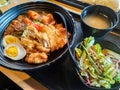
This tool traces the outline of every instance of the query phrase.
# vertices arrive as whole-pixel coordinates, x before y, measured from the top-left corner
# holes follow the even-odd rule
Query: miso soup
[[[110,20],[106,17],[104,15],[92,14],[90,15],[88,15],[83,18],[85,19],[83,19],[86,24],[92,27],[99,29],[105,29],[110,27],[111,25]]]

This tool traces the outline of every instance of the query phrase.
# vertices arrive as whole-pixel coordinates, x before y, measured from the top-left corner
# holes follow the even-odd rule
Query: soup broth
[[[95,28],[100,29],[105,29],[110,27],[111,26],[110,21],[108,18],[102,15],[94,14],[89,15],[84,17],[84,22],[88,25]]]

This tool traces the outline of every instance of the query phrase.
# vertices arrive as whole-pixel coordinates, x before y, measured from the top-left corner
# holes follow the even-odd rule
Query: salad
[[[120,83],[120,55],[113,51],[108,49],[102,49],[101,45],[99,43],[95,43],[95,41],[94,37],[90,36],[90,37],[85,38],[80,44],[79,46],[75,48],[75,56],[77,60],[78,64],[80,68],[79,72],[80,74],[88,85],[98,87],[103,87],[107,89],[111,88],[111,85],[115,84],[116,82]]]

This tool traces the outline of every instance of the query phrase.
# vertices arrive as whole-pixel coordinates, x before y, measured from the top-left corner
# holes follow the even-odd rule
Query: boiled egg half
[[[16,43],[11,43],[13,44],[8,44],[4,49],[4,55],[9,58],[16,61],[19,60],[23,59],[26,55],[26,51],[21,45]]]
[[[7,45],[13,43],[20,43],[20,42],[17,37],[11,35],[7,35],[3,37],[2,44],[5,48],[6,46]]]

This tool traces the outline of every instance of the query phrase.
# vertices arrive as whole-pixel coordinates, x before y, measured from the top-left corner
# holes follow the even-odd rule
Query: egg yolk
[[[9,47],[6,51],[6,54],[11,57],[16,57],[18,55],[18,51],[16,47],[14,46]]]
[[[16,42],[16,39],[13,37],[7,37],[5,41],[6,41],[7,44],[14,43],[12,42]]]

